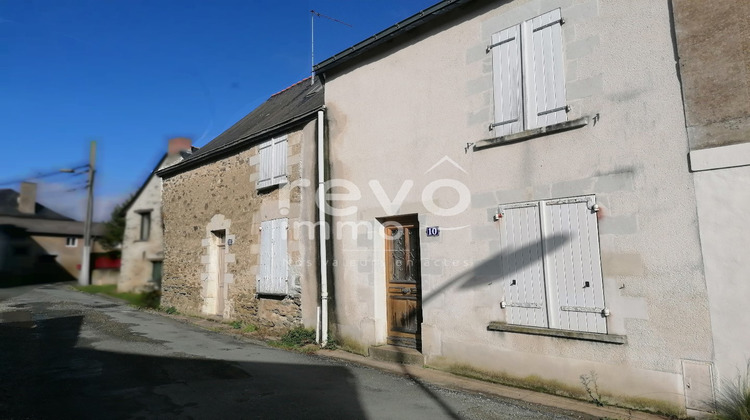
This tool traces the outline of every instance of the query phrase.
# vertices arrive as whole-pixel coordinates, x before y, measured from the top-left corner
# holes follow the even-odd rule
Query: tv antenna
[[[314,10],[310,10],[311,16],[311,85],[314,84],[314,48],[314,19],[317,15],[317,17],[324,18],[332,21],[349,27],[354,27],[349,24],[329,16],[324,15]]]

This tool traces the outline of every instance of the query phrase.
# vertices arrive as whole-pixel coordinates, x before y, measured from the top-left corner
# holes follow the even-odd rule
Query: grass
[[[721,420],[750,420],[750,361],[748,361],[745,372],[738,374],[734,381],[725,381],[721,390],[718,394],[715,407],[716,411],[716,419]]]
[[[269,344],[275,347],[307,353],[316,352],[319,348],[315,342],[316,336],[315,330],[302,327],[295,327],[283,335],[279,341],[270,341]]]
[[[251,323],[247,323],[242,321],[233,321],[228,324],[234,329],[239,330],[244,333],[251,333],[256,331],[257,330],[257,326]]]
[[[157,291],[142,293],[117,292],[117,285],[90,285],[88,286],[75,286],[76,289],[83,292],[93,294],[102,294],[123,300],[136,307],[143,308],[150,308],[155,309],[159,308],[160,293]]]

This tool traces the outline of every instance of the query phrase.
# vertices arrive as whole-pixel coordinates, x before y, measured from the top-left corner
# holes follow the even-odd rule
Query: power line
[[[314,63],[315,65],[314,56],[314,20],[315,16],[327,19],[344,25],[350,27],[354,27],[349,24],[331,17],[324,15],[314,10],[310,10],[311,16],[311,78],[310,76],[312,86],[315,80],[314,75]]]
[[[47,172],[38,172],[34,174],[24,177],[0,181],[0,185],[9,185],[18,184],[25,181],[32,179],[36,179],[52,177],[57,175],[61,175],[66,174],[59,169],[58,170]],[[69,175],[80,175],[86,172],[74,172],[80,169],[86,168],[89,166],[86,164],[71,168],[72,172],[66,173]]]

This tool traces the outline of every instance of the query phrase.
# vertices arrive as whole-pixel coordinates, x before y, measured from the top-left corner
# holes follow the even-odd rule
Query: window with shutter
[[[284,295],[288,294],[288,261],[287,244],[288,218],[263,221],[261,225],[260,258],[256,289],[256,293],[270,295]]]
[[[492,36],[492,43],[489,47],[493,55],[493,79],[495,108],[494,117],[495,121],[491,124],[497,135],[501,136],[566,121],[567,113],[563,68],[561,18],[560,8],[499,32]]]
[[[506,322],[513,324],[600,333],[607,333],[598,236],[598,228],[593,195],[573,198],[523,203],[501,206],[501,278],[505,286],[505,294],[502,305],[506,312]]]
[[[283,184],[287,182],[287,147],[288,143],[286,135],[281,137],[275,138],[262,143],[258,146],[259,162],[259,175],[256,188],[261,189],[277,185]]]

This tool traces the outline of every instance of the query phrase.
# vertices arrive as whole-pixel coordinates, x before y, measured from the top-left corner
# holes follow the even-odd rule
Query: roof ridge
[[[305,78],[273,94],[269,97],[269,99],[282,93],[293,88],[294,87],[310,79],[313,76],[309,76]]]

